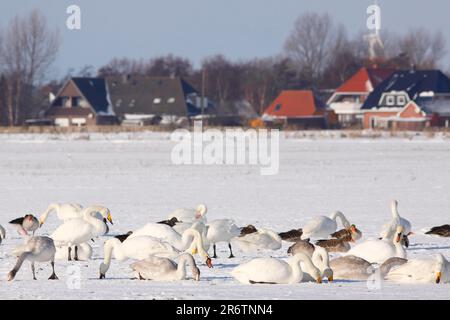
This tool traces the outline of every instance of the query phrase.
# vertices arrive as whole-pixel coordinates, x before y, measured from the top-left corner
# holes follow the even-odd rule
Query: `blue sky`
[[[60,28],[63,42],[58,59],[55,64],[53,73],[60,75],[71,67],[78,68],[84,65],[101,66],[114,57],[147,58],[163,54],[171,53],[189,58],[197,65],[206,56],[219,53],[233,59],[270,56],[280,52],[296,18],[306,11],[327,12],[337,21],[342,22],[350,33],[366,29],[366,8],[373,0],[220,0],[129,0],[125,1],[89,0],[1,0],[0,5],[0,25],[5,25],[9,19],[16,15],[28,12],[34,8],[39,8],[48,18],[51,25]],[[424,26],[432,30],[443,30],[450,48],[450,20],[448,16],[450,5],[448,1],[435,0],[425,1],[397,0],[393,1],[379,0],[382,10],[382,27],[399,32],[405,31],[414,26]],[[82,31],[70,31],[64,26],[67,18],[66,9],[71,4],[78,4],[82,10]],[[450,64],[444,61],[445,67]]]

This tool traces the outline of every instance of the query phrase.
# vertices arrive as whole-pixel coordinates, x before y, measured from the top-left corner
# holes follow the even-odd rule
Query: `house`
[[[362,107],[364,115],[363,123],[363,127],[367,129],[373,128],[392,129],[418,130],[432,126],[448,126],[450,117],[450,79],[439,70],[410,70],[408,71],[397,71],[379,85],[368,97]]]
[[[309,90],[288,90],[286,91],[282,91],[279,95],[265,111],[262,118],[266,123],[270,123],[286,125],[290,125],[305,129],[314,128],[327,128],[334,125],[336,122],[336,117],[334,111],[328,108],[328,106],[315,96],[313,92]]]
[[[110,102],[107,83],[104,79],[98,78],[70,78],[63,86],[50,104],[50,106],[45,112],[44,117],[52,121],[55,125],[64,127],[73,126],[106,125],[110,125],[117,124],[117,119],[115,115]]]
[[[167,124],[183,121],[202,114],[202,102],[203,104],[203,114],[209,114],[214,108],[212,102],[206,98],[202,101],[201,96],[195,88],[182,78],[174,77],[156,77],[134,76],[126,75],[107,78],[108,86],[110,90],[110,95],[113,107],[116,114],[123,124],[139,125],[154,124],[160,123]]]
[[[327,103],[334,110],[338,117],[338,121],[342,127],[348,127],[361,124],[362,116],[361,107],[370,93],[383,81],[391,75],[394,71],[393,69],[377,68],[364,68],[361,69],[349,79],[340,86],[329,99]]]

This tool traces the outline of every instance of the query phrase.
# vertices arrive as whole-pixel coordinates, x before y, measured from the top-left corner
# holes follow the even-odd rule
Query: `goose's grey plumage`
[[[302,253],[307,255],[311,258],[315,250],[314,244],[310,243],[310,239],[304,239],[306,240],[302,240],[298,241],[290,247],[288,249],[287,253],[293,256],[299,253]]]
[[[427,232],[426,233],[426,234],[431,235],[437,235],[443,237],[450,237],[450,225],[446,224],[446,225],[439,226],[431,228],[431,230]]]
[[[334,279],[345,280],[367,280],[370,275],[374,274],[375,270],[374,266],[370,263],[364,259],[354,256],[349,255],[349,256],[340,257],[330,261],[330,267],[333,271]]]
[[[383,278],[384,277],[392,270],[390,269],[392,269],[398,266],[400,266],[408,262],[408,260],[406,259],[395,257],[394,257],[385,261],[380,267],[380,272]]]
[[[26,235],[28,235],[28,232],[32,232],[33,236],[35,232],[40,226],[39,220],[33,215],[32,214],[28,214],[23,217],[18,218],[11,221],[8,223],[17,227],[18,229],[19,234]]]
[[[300,240],[303,233],[302,229],[295,229],[285,232],[279,233],[279,237],[280,236],[282,240],[289,242],[296,242]]]
[[[329,252],[341,252],[341,253],[349,251],[351,248],[348,242],[343,239],[330,239],[326,240],[320,240],[315,243],[316,245],[324,248]]]

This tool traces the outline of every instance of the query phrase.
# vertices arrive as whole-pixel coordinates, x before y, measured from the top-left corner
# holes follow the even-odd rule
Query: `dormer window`
[[[153,104],[160,104],[162,100],[160,99],[162,98],[156,98],[153,100]]]
[[[397,105],[402,106],[406,105],[406,100],[405,96],[401,95],[402,96],[398,96],[397,99]]]
[[[175,103],[176,99],[173,97],[172,97],[168,99],[167,102],[167,103],[171,104]]]
[[[386,102],[387,106],[394,106],[395,104],[395,96],[391,95],[389,95],[388,97],[387,95]]]

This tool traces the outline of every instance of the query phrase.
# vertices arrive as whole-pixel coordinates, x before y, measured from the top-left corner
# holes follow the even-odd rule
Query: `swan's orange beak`
[[[441,272],[438,272],[436,276],[436,283],[439,284],[441,280]]]

